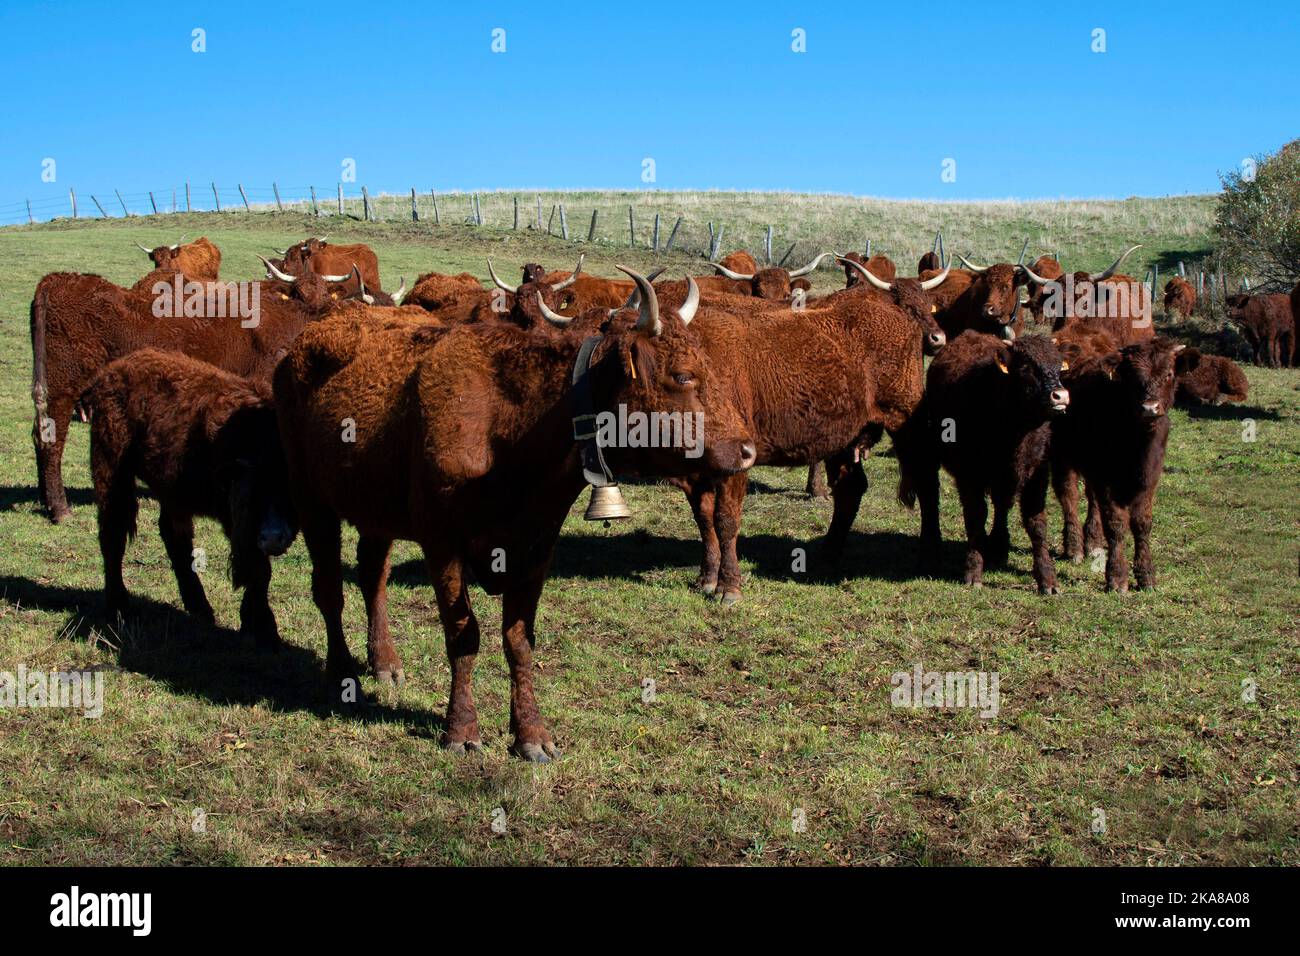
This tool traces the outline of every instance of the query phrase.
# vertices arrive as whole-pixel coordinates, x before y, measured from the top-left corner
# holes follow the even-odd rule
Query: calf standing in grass
[[[1162,472],[1169,431],[1168,411],[1173,403],[1178,376],[1192,371],[1197,354],[1185,355],[1185,346],[1160,337],[1103,354],[1085,357],[1070,369],[1065,379],[1074,398],[1069,413],[1053,424],[1051,451],[1053,472],[1065,519],[1066,553],[1081,558],[1083,549],[1077,514],[1077,476],[1083,475],[1090,503],[1088,546],[1096,539],[1095,521],[1106,538],[1106,590],[1127,592],[1129,571],[1124,552],[1126,526],[1132,530],[1135,543],[1135,569],[1138,588],[1154,588],[1155,578],[1150,541],[1154,496]]]
[[[1054,564],[1047,545],[1045,506],[1048,483],[1048,446],[1051,418],[1065,412],[1071,397],[1061,382],[1062,361],[1056,348],[1046,336],[1032,336],[1009,343],[990,335],[967,330],[946,346],[931,363],[917,424],[923,433],[901,462],[900,499],[910,506],[914,496],[920,499],[922,515],[922,550],[929,560],[936,558],[940,547],[938,471],[941,466],[953,476],[962,503],[968,546],[964,583],[980,586],[984,565],[1004,564],[1009,552],[1008,512],[1018,495],[1022,521],[1031,541],[1034,579],[1041,594],[1058,593]],[[994,517],[991,536],[985,532],[987,494],[993,499]]]
[[[137,477],[145,482],[160,504],[159,528],[187,612],[211,622],[215,616],[193,567],[193,516],[198,515],[218,519],[231,545],[231,584],[245,589],[240,611],[241,630],[252,633],[259,646],[274,646],[280,640],[267,596],[271,570],[268,556],[285,552],[296,534],[286,469],[268,385],[254,383],[182,354],[145,348],[113,362],[100,373],[82,398],[92,411],[91,468],[98,511],[99,540],[104,564],[106,605],[110,616],[126,611],[128,596],[121,573],[127,539],[136,535]]]

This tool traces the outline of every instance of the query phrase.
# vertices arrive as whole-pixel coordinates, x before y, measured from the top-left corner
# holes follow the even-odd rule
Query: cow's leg
[[[810,497],[825,499],[830,496],[830,490],[827,482],[825,462],[818,460],[809,465],[805,490]]]
[[[1063,532],[1062,555],[1071,561],[1077,563],[1083,561],[1084,551],[1082,530],[1078,516],[1079,489],[1077,472],[1061,462],[1054,462],[1051,469],[1052,486],[1061,509],[1063,520]]]
[[[451,686],[442,743],[448,749],[459,752],[481,748],[481,740],[473,694],[472,680],[473,670],[479,648],[479,627],[470,605],[463,564],[459,557],[436,554],[425,548],[426,562],[435,587],[451,673]]]
[[[191,515],[160,503],[159,530],[175,576],[183,605],[188,613],[209,623],[214,622],[215,616],[200,580],[193,567],[193,519]]]
[[[1103,513],[1097,495],[1090,482],[1084,481],[1084,489],[1087,500],[1087,512],[1084,527],[1084,546],[1089,556],[1101,553],[1104,549],[1105,538],[1103,528]]]
[[[1014,479],[1001,481],[995,486],[991,495],[993,506],[993,521],[985,553],[986,563],[992,567],[1005,566],[1009,558],[1010,545],[1009,532],[1009,513],[1015,502],[1015,494]]]
[[[282,646],[275,617],[269,605],[269,587],[272,571],[270,558],[258,549],[252,549],[243,559],[245,577],[244,588],[240,609],[240,629],[245,633],[251,634],[258,649],[271,650]]]
[[[1098,505],[1107,545],[1106,580],[1105,589],[1109,591],[1127,592],[1129,568],[1124,552],[1125,539],[1128,522],[1128,510],[1120,506],[1104,492],[1098,492]]]
[[[923,570],[932,570],[938,566],[942,548],[942,539],[939,516],[940,490],[939,479],[940,463],[930,444],[917,426],[909,422],[908,426],[892,436],[899,469],[899,499],[907,504],[913,494],[920,509],[920,541],[918,564]]]
[[[964,583],[977,587],[982,586],[982,575],[988,544],[985,528],[987,517],[987,509],[984,490],[980,482],[958,483],[958,490],[963,512],[963,517],[968,545],[964,578]]]
[[[703,543],[703,555],[699,576],[696,583],[697,589],[706,594],[713,594],[718,584],[721,554],[715,519],[717,496],[716,487],[711,483],[700,478],[690,482],[685,489]]]
[[[1019,502],[1022,524],[1030,540],[1033,564],[1033,576],[1040,594],[1055,594],[1059,592],[1054,563],[1048,544],[1046,509],[1048,478],[1048,466],[1045,461],[1030,475],[1020,491]]]
[[[832,486],[832,495],[834,503],[832,520],[824,541],[826,556],[833,561],[838,561],[860,506],[860,502],[868,487],[868,481],[860,461],[855,460],[854,449],[846,449],[826,459],[827,472]]]
[[[327,510],[310,511],[299,506],[301,531],[312,561],[312,597],[325,622],[327,639],[326,678],[330,701],[347,704],[362,702],[358,667],[347,646],[342,620],[344,602],[341,560],[341,531],[339,519]]]
[[[534,625],[536,610],[545,579],[545,573],[503,593],[502,633],[504,653],[510,670],[511,688],[511,714],[510,727],[513,737],[512,752],[532,762],[548,762],[559,755],[549,732],[544,724],[534,695],[533,680],[534,670],[532,656],[535,645]]]
[[[33,441],[37,464],[39,500],[47,509],[50,520],[57,524],[70,514],[61,473],[61,463],[74,403],[70,400],[56,399],[50,401],[43,417],[38,415],[34,418]]]
[[[391,639],[387,611],[386,588],[390,567],[391,539],[362,534],[357,545],[357,574],[367,613],[367,657],[369,667],[381,683],[400,685],[404,683],[404,669]]]
[[[129,596],[123,580],[122,565],[128,538],[135,533],[138,508],[134,476],[128,475],[124,477],[112,476],[102,489],[98,488],[98,533],[105,578],[104,596],[107,613],[111,619],[126,612]]]
[[[729,476],[721,482],[715,508],[714,518],[721,550],[721,557],[717,591],[715,595],[726,605],[734,604],[741,596],[740,582],[741,578],[738,560],[737,545],[748,481],[747,473]]]
[[[1135,551],[1134,562],[1134,571],[1137,589],[1155,589],[1155,572],[1150,539],[1153,522],[1153,493],[1148,493],[1139,497],[1129,508],[1129,524],[1133,535]]]

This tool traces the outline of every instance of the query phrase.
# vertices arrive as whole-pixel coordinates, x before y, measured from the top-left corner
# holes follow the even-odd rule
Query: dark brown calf
[[[278,645],[279,636],[267,596],[271,572],[269,556],[285,552],[296,534],[283,455],[269,389],[180,354],[145,348],[113,362],[99,374],[82,399],[91,411],[91,468],[98,511],[99,542],[104,565],[106,607],[110,615],[125,614],[129,598],[121,572],[127,540],[136,536],[137,479],[146,484],[160,505],[159,529],[187,612],[210,622],[215,618],[193,563],[193,518],[201,516],[218,520],[231,546],[230,578],[235,589],[244,588],[239,625],[263,647]]]
[[[1185,318],[1191,317],[1195,309],[1197,300],[1195,289],[1189,281],[1183,277],[1175,275],[1165,285],[1163,305],[1166,315],[1178,314]]]
[[[1188,348],[1182,355],[1180,365],[1182,369],[1178,377],[1176,397],[1177,404],[1185,406],[1199,404],[1221,405],[1227,402],[1240,403],[1248,397],[1249,383],[1243,370],[1234,362],[1221,355],[1203,355],[1196,349]]]
[[[1127,591],[1130,571],[1124,553],[1125,537],[1130,528],[1134,538],[1137,587],[1150,589],[1156,584],[1150,541],[1155,493],[1161,476],[1170,425],[1168,413],[1174,399],[1178,374],[1192,372],[1198,356],[1184,356],[1185,347],[1164,338],[1155,338],[1098,356],[1084,358],[1063,376],[1072,396],[1070,412],[1053,423],[1051,442],[1052,476],[1065,521],[1064,551],[1073,561],[1082,559],[1085,545],[1091,552],[1104,532],[1106,544],[1106,590]],[[1077,516],[1079,475],[1085,480],[1089,503],[1087,538],[1083,537]]]
[[[910,506],[914,497],[920,500],[922,554],[930,565],[937,559],[941,544],[939,520],[939,470],[941,465],[954,479],[962,506],[968,546],[964,582],[980,587],[984,567],[1005,564],[1010,550],[1008,515],[1018,497],[1022,523],[1031,541],[1034,580],[1041,594],[1058,593],[1054,563],[1049,552],[1045,508],[1049,477],[1048,448],[1051,418],[1065,413],[1071,397],[1061,382],[1062,359],[1055,346],[1044,336],[1030,336],[1009,344],[994,336],[967,331],[945,347],[928,368],[925,395],[916,416],[916,439],[902,447],[899,500]],[[994,507],[992,534],[986,534],[986,495],[991,497]]]

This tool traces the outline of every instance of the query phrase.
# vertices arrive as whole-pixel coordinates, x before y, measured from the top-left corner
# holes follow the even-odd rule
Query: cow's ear
[[[1004,374],[1009,374],[1009,368],[1011,357],[1011,351],[1007,346],[1000,344],[995,353],[995,362],[998,369]]]
[[[1194,370],[1200,365],[1203,355],[1195,348],[1183,348],[1176,353],[1175,366],[1176,375],[1184,375]]]

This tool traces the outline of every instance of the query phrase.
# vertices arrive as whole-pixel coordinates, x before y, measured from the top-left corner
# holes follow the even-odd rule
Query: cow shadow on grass
[[[256,650],[251,639],[233,629],[196,620],[181,609],[134,593],[128,618],[120,628],[109,623],[104,613],[100,590],[43,583],[10,575],[0,575],[0,597],[17,606],[65,613],[58,635],[66,640],[89,640],[94,633],[117,650],[117,666],[163,684],[173,693],[201,698],[217,705],[266,705],[281,711],[303,711],[322,717],[334,714],[365,723],[408,723],[416,736],[436,736],[445,727],[444,716],[423,709],[368,703],[360,708],[334,709],[327,702],[322,659],[316,652],[288,644],[275,651]]]
[[[28,504],[36,505],[39,501],[38,489],[34,486],[0,486],[0,512],[15,511],[19,505]],[[88,487],[66,487],[66,494],[69,505],[73,507],[84,506],[94,506],[95,502],[93,489]]]
[[[1277,411],[1256,406],[1226,403],[1221,405],[1210,405],[1202,404],[1188,405],[1185,409],[1190,419],[1221,420],[1256,420],[1277,421],[1282,418]]]

